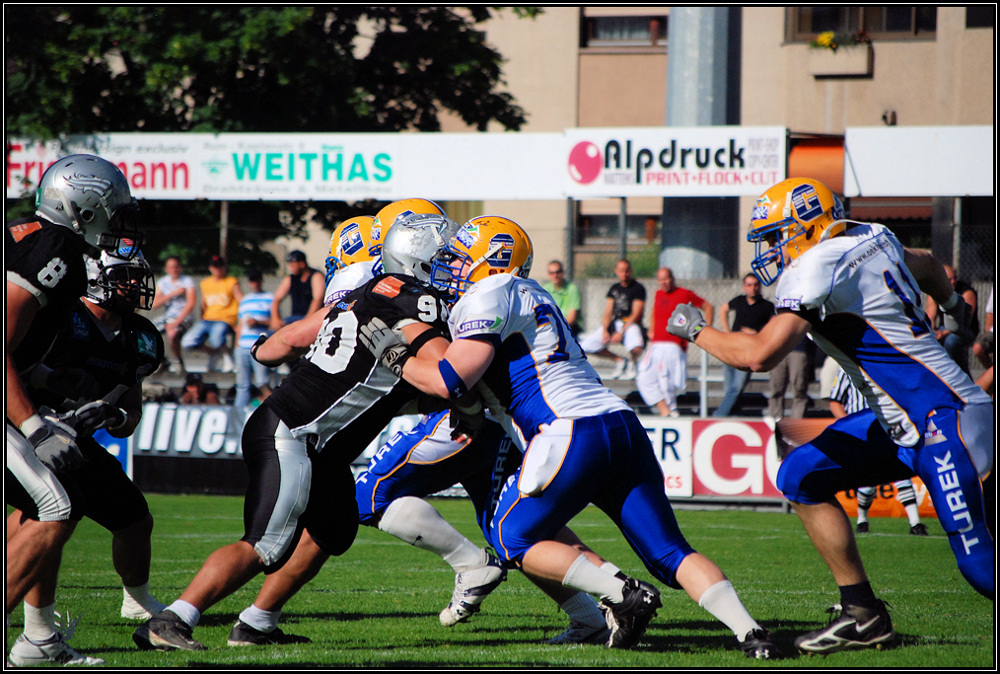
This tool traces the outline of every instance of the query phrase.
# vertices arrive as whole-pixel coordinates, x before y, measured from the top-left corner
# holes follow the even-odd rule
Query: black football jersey
[[[447,336],[448,307],[434,290],[402,275],[382,274],[348,294],[331,306],[314,343],[299,365],[292,371],[262,404],[271,405],[296,437],[314,436],[316,449],[322,449],[330,438],[394,391],[392,398],[398,399],[400,389],[406,392],[400,405],[416,396],[415,391],[378,363],[381,354],[388,346],[403,343],[400,334],[393,332],[408,324],[418,322],[429,324]],[[382,427],[398,411],[397,407],[386,413]]]
[[[99,396],[103,397],[119,385],[131,386],[141,382],[158,368],[164,356],[164,344],[158,329],[144,316],[131,313],[122,314],[122,327],[114,334],[107,333],[82,301],[78,300],[63,327],[51,341],[40,362],[54,370],[65,368],[82,368],[99,384]],[[43,390],[36,390],[29,387],[27,392],[38,405],[47,405],[58,412],[67,411],[63,406],[64,398]],[[82,396],[76,396],[76,400],[83,403]]]
[[[52,341],[52,337],[64,325],[73,306],[87,289],[87,272],[84,255],[92,249],[82,238],[69,229],[36,217],[15,220],[7,224],[5,243],[6,280],[27,290],[37,299],[41,307],[26,335],[12,355],[17,369],[21,371],[37,362]]]

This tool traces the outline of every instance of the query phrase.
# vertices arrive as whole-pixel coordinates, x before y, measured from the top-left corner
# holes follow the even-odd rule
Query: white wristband
[[[46,426],[46,423],[39,414],[36,413],[31,416],[21,423],[19,427],[22,433],[26,438],[31,436],[36,431]]]
[[[945,311],[949,311],[953,309],[963,298],[956,292],[958,291],[953,291],[952,296],[946,301],[939,306]]]

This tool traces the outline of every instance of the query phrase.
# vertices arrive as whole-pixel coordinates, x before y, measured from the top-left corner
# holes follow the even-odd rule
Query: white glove
[[[671,334],[693,342],[698,334],[707,324],[701,311],[691,304],[681,304],[676,307],[668,322],[667,331]]]
[[[41,462],[57,473],[75,469],[84,463],[85,459],[82,452],[76,444],[76,433],[73,428],[53,417],[45,417],[35,414],[20,425],[21,429],[32,446],[36,455]]]

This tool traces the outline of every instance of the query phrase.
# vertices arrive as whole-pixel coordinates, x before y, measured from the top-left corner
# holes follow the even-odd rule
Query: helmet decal
[[[364,242],[361,234],[359,225],[353,222],[342,230],[340,244],[343,254],[352,255],[361,250],[364,246]]]
[[[501,233],[494,236],[490,239],[489,250],[496,250],[487,259],[488,266],[495,267],[505,268],[510,265],[513,255],[515,243],[513,236],[506,233]]]
[[[808,222],[820,216],[824,211],[820,198],[815,188],[810,184],[806,183],[798,186],[793,189],[791,199],[792,205],[795,210],[797,216],[801,221]]]

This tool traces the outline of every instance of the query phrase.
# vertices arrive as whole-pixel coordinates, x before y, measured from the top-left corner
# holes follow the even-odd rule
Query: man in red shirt
[[[657,272],[658,289],[655,294],[651,322],[651,341],[639,363],[636,383],[640,394],[647,405],[656,407],[661,416],[679,416],[676,401],[677,394],[686,390],[687,374],[686,342],[667,332],[667,323],[675,307],[681,304],[690,303],[703,310],[707,324],[712,325],[714,306],[688,289],[676,286],[671,268],[660,268]]]

